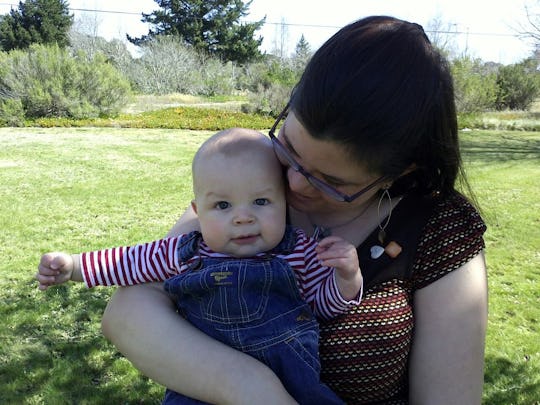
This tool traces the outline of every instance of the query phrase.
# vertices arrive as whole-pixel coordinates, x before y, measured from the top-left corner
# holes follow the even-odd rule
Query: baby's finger
[[[49,266],[53,269],[61,269],[68,264],[69,259],[66,254],[57,254],[51,262],[51,266]]]
[[[328,236],[319,241],[318,244],[319,247],[326,248],[330,246],[339,242],[342,242],[343,240],[342,238],[335,236]]]
[[[46,276],[55,276],[59,274],[60,272],[57,270],[53,269],[48,266],[42,265],[40,264],[38,267],[38,274]]]
[[[56,280],[54,276],[45,275],[38,273],[35,276],[35,277],[38,281],[40,285],[51,285],[55,284],[55,280]]]
[[[43,284],[40,283],[38,287],[39,290],[44,291],[48,289],[49,287],[49,285]]]

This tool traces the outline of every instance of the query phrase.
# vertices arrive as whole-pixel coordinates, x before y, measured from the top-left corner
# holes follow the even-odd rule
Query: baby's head
[[[257,131],[240,128],[233,128],[219,132],[204,142],[195,155],[192,166],[194,198],[192,205],[199,218],[203,238],[212,250],[238,257],[247,257],[272,249],[282,240],[286,222],[286,212],[285,191],[281,166],[274,153],[270,139]]]

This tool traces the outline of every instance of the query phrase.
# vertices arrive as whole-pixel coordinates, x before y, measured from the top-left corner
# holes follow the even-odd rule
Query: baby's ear
[[[197,208],[196,201],[194,200],[191,201],[191,206],[193,210],[195,213],[196,215],[197,213]]]

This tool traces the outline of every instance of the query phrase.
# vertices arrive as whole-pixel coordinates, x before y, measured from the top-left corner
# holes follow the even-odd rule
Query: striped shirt
[[[202,257],[227,258],[231,256],[212,251],[202,239],[197,255],[186,262],[181,262],[178,253],[178,245],[183,235],[172,237],[132,246],[124,246],[83,253],[80,256],[80,266],[84,282],[88,288],[99,286],[126,286],[151,282],[164,281],[176,275],[190,271],[190,263]],[[313,238],[309,238],[301,229],[295,229],[296,243],[293,252],[286,254],[277,254],[276,256],[287,261],[293,271],[301,297],[310,305],[316,316],[326,320],[346,312],[360,303],[361,290],[354,300],[345,300],[339,292],[335,277],[335,269],[322,266],[315,251],[317,243]],[[264,257],[266,253],[261,253],[254,257]]]

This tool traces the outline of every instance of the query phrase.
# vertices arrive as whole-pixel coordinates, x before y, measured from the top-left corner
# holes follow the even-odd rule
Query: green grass
[[[43,293],[38,291],[33,277],[41,253],[52,250],[79,251],[147,240],[163,236],[189,203],[191,195],[190,161],[196,147],[212,132],[158,129],[82,128],[33,128],[11,129],[0,129],[0,276],[0,404],[158,404],[162,398],[163,388],[139,374],[100,334],[100,318],[112,290],[104,288],[88,291],[79,285],[60,286]],[[540,397],[539,281],[540,273],[540,134],[531,132],[471,131],[462,134],[468,173],[489,228],[486,237],[490,295],[490,306],[484,398],[485,405],[537,404]]]

